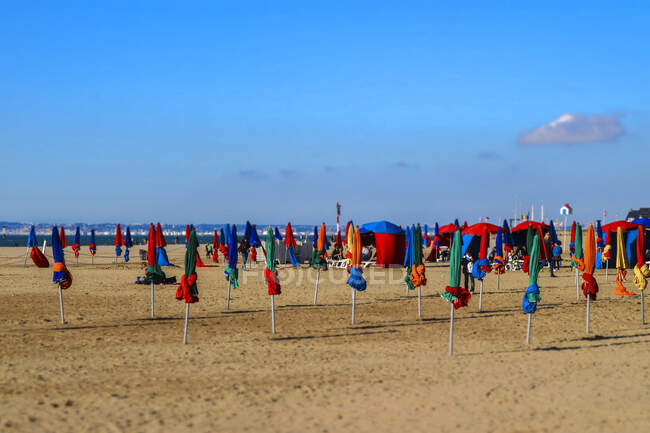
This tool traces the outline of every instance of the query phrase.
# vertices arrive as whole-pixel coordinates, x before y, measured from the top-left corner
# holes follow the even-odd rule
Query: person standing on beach
[[[554,273],[554,259],[551,255],[552,253],[553,243],[551,237],[549,233],[547,233],[544,238],[545,248],[548,255],[550,256],[548,262],[549,262],[549,266],[550,276],[553,277],[557,277]]]
[[[561,256],[563,251],[561,246],[561,242],[558,240],[556,244],[553,247],[552,254],[553,258],[553,262],[556,270],[559,270],[561,265]]]
[[[475,289],[475,279],[472,273],[474,263],[474,259],[468,250],[465,255],[462,259],[462,267],[464,275],[464,286],[465,290],[469,290],[472,294]],[[468,289],[468,280],[471,280],[471,290]]]

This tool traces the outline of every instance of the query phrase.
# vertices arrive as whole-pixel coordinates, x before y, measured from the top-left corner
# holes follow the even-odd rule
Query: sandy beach
[[[57,290],[50,269],[38,269],[30,262],[23,268],[24,248],[0,248],[0,432],[242,432],[397,432],[641,432],[650,429],[650,326],[640,324],[640,297],[620,298],[613,295],[614,272],[606,283],[603,270],[595,273],[600,286],[599,298],[591,306],[591,334],[585,334],[585,299],[576,300],[574,274],[565,267],[552,279],[545,269],[538,278],[543,300],[533,319],[532,346],[525,346],[526,319],[520,304],[529,279],[523,272],[506,272],[497,291],[495,275],[489,273],[484,285],[483,312],[478,312],[478,294],[473,295],[469,307],[455,311],[455,356],[448,356],[449,306],[439,295],[448,281],[448,265],[428,264],[422,303],[423,319],[418,319],[416,293],[405,295],[402,269],[367,269],[368,289],[357,296],[357,324],[350,325],[350,293],[344,269],[329,270],[321,275],[318,306],[312,305],[315,270],[280,269],[283,294],[276,299],[277,335],[270,334],[270,305],[262,275],[263,263],[240,275],[240,287],[234,290],[230,312],[225,309],[227,284],[221,266],[197,269],[201,302],[192,305],[188,345],[182,345],[184,305],[174,299],[175,286],[156,287],[156,319],[150,319],[150,286],[133,284],[142,272],[135,247],[130,264],[113,264],[112,247],[102,247],[93,266],[85,247],[78,266],[65,251],[74,282],[64,295],[67,324],[60,324]],[[175,245],[167,249],[171,260],[182,266],[183,246]],[[180,279],[181,267],[163,269]]]

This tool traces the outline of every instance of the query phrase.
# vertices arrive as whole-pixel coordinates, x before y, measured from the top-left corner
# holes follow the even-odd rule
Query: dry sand
[[[456,311],[455,356],[448,356],[449,304],[438,296],[448,279],[446,266],[427,266],[428,283],[423,292],[423,319],[418,320],[416,295],[405,296],[401,270],[365,270],[370,279],[368,290],[357,297],[357,325],[350,326],[350,293],[343,270],[331,270],[322,275],[318,306],[312,306],[314,271],[304,268],[299,271],[280,270],[284,293],[277,298],[277,335],[270,334],[269,298],[262,277],[263,264],[244,274],[240,288],[234,290],[230,312],[225,311],[226,284],[222,268],[198,268],[200,303],[192,305],[188,345],[182,345],[184,305],[174,299],[175,286],[157,287],[157,320],[149,319],[149,287],[132,284],[141,272],[134,247],[132,264],[112,265],[112,247],[100,247],[101,258],[91,267],[88,255],[81,256],[82,265],[69,264],[75,282],[64,294],[67,325],[60,325],[56,286],[51,283],[51,269],[23,268],[23,248],[0,248],[0,431],[5,432],[194,432],[243,431],[394,432],[398,431],[521,432],[650,432],[650,326],[641,326],[639,297],[619,299],[613,295],[614,279],[605,282],[604,273],[596,273],[601,289],[599,300],[592,304],[592,335],[585,335],[585,300],[576,301],[574,277],[565,267],[554,280],[544,271],[539,275],[543,302],[534,317],[532,347],[524,345],[526,317],[521,311],[521,301],[528,277],[521,272],[506,273],[498,291],[493,273],[485,279],[484,312],[477,313],[478,295],[473,296],[469,307]],[[170,260],[182,265],[183,246],[169,247]],[[183,268],[164,268],[168,275],[180,276]]]

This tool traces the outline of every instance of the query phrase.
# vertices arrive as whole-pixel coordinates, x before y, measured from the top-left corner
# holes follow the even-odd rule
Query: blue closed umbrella
[[[126,234],[124,240],[124,244],[125,248],[124,257],[125,262],[128,262],[130,257],[129,256],[129,248],[133,246],[132,238],[129,225],[126,229]]]
[[[411,239],[411,231],[409,227],[407,225],[406,230],[405,240],[406,242],[406,248],[404,260],[404,267],[408,267],[412,266],[412,263],[411,258],[412,260],[411,248],[412,244]]]
[[[238,239],[236,225],[232,225],[230,235],[228,241],[228,265],[225,270],[226,278],[229,282],[229,287],[238,288],[238,271],[237,267],[238,255]],[[230,290],[229,292],[228,299],[228,303],[227,307],[229,308],[230,296]]]
[[[503,257],[503,243],[502,239],[503,235],[503,230],[500,226],[497,231],[495,246],[495,252],[496,256]]]
[[[553,220],[550,220],[549,225],[549,232],[551,239],[553,243],[557,243],[558,241],[558,239],[556,231]]]
[[[314,226],[313,246],[314,249],[317,248],[317,243],[318,237],[317,226]]]
[[[252,225],[251,228],[249,238],[249,242],[251,246],[257,248],[262,246],[262,244],[257,232],[256,225]]]
[[[65,268],[65,263],[64,254],[60,239],[58,230],[56,226],[53,226],[52,231],[52,249],[54,262],[53,271],[53,282],[56,283],[62,282],[67,280],[65,273],[61,266],[57,266],[59,263],[63,265],[63,268]]]
[[[30,231],[27,242],[27,247],[38,247],[38,242],[35,231],[35,227],[36,226],[32,225]]]
[[[278,241],[282,242],[283,241],[283,237],[282,237],[280,232],[279,231],[278,227],[275,227],[275,237]]]

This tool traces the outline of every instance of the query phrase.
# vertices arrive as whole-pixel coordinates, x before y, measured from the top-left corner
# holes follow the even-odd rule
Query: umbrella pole
[[[500,290],[500,274],[497,274],[497,290]]]
[[[421,315],[421,288],[422,287],[418,286],[418,316],[420,319]]]
[[[641,290],[641,314],[642,324],[645,325],[645,315],[644,296],[644,290]]]
[[[586,314],[586,333],[589,333],[590,331],[590,295],[591,294],[587,293]]]
[[[354,325],[355,323],[355,315],[356,295],[356,290],[353,288],[351,288],[352,292],[352,309],[351,324]]]
[[[529,345],[530,343],[531,326],[532,318],[532,313],[528,313],[527,327],[526,340],[526,344]]]
[[[481,312],[482,310],[482,306],[483,288],[483,280],[480,280],[479,297],[479,306],[478,311]]]
[[[187,344],[187,340],[188,328],[189,317],[190,303],[186,303],[185,318],[184,329],[183,344]]]
[[[271,315],[272,329],[272,333],[274,334],[276,333],[275,320],[275,315],[274,300],[274,296],[276,295],[271,295]]]
[[[47,240],[44,240],[43,245],[43,255],[46,255],[46,248]]]
[[[62,292],[62,288],[60,283],[58,284],[59,298],[60,309],[61,319],[61,323],[64,324],[65,324],[64,314],[64,310]]]
[[[576,299],[579,300],[579,284],[578,271],[576,267],[575,275],[576,291]]]
[[[76,261],[76,265],[78,265],[79,262],[78,255],[75,256]]]
[[[453,342],[454,322],[454,307],[453,303],[450,303],[450,324],[449,345],[449,356],[453,355]]]
[[[29,245],[26,249],[26,251],[24,259],[24,267],[26,267],[27,259],[29,251]]]
[[[606,260],[606,271],[605,273],[606,281],[608,281],[608,260]]]
[[[231,289],[231,284],[230,280],[229,280],[227,296],[227,310],[231,309],[230,308]]]
[[[91,264],[95,265],[94,264],[94,256],[95,255],[91,254]]]
[[[315,287],[313,304],[316,305],[317,303],[318,289],[319,285],[320,273],[320,269],[318,269],[317,274]]]
[[[152,281],[151,286],[151,317],[154,318],[155,314],[155,299],[154,288],[154,284]]]

